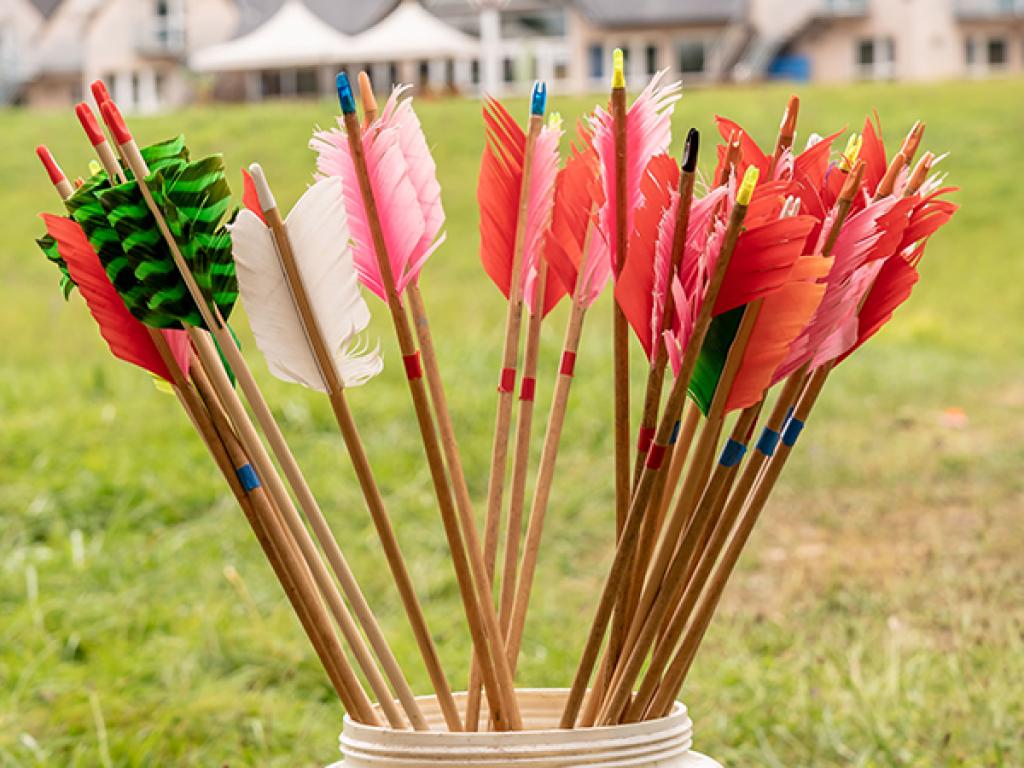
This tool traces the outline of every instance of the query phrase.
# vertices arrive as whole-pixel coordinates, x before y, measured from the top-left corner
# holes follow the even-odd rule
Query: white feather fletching
[[[378,374],[384,365],[378,348],[370,349],[360,334],[369,324],[370,312],[361,294],[353,259],[340,179],[335,176],[317,181],[298,201],[284,222],[314,317],[332,355],[344,387],[359,386]],[[269,229],[253,211],[242,210],[230,228],[241,297],[257,344],[275,377],[323,392],[327,390],[304,329]]]

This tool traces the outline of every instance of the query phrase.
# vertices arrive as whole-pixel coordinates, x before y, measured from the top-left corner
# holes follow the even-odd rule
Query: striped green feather
[[[59,285],[65,300],[69,298],[71,292],[76,286],[70,275],[66,261],[61,257],[58,249],[56,240],[51,235],[47,234],[35,240],[47,259],[57,267],[61,275]]]
[[[111,187],[106,174],[101,172],[88,179],[65,203],[73,219],[81,226],[100,259],[109,277],[131,313],[142,322],[150,326],[164,328],[181,327],[178,319],[174,316],[152,310],[148,305],[149,292],[139,282],[134,274],[134,267],[124,252],[118,233],[111,225],[98,195]],[[141,153],[151,169],[158,170],[182,166],[188,161],[189,155],[184,136],[180,136],[140,148]]]
[[[192,162],[184,162],[172,152],[162,169],[151,174],[145,182],[204,297],[214,302],[224,318],[228,317],[237,299],[238,294],[229,236],[224,225],[230,206],[230,191],[225,178],[223,159],[217,155]],[[145,305],[139,310],[152,319],[161,318],[160,327],[167,327],[165,319],[203,327],[202,317],[176,267],[171,252],[163,238],[135,180],[113,187],[99,190],[97,195],[109,224],[116,234],[136,285],[126,303]]]
[[[138,182],[133,180],[99,192],[98,196],[111,226],[119,238],[124,255],[138,286],[138,297],[154,315],[170,317],[181,323],[202,327],[202,317],[177,269],[169,250],[138,187]],[[180,216],[163,194],[163,175],[159,171],[149,178],[157,183],[152,195],[171,226]],[[205,295],[208,288],[203,274],[183,247],[183,255]],[[176,241],[180,234],[175,233]]]

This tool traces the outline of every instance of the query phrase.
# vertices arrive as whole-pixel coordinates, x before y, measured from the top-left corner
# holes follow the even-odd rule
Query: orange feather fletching
[[[597,212],[603,202],[603,191],[599,182],[598,156],[585,137],[580,147],[574,146],[564,167],[558,174],[555,186],[555,203],[549,228],[545,240],[543,256],[551,269],[570,293],[577,293],[577,281],[584,281],[579,290],[579,299],[584,306],[589,306],[599,295],[611,274],[607,243],[603,231],[595,225]]]
[[[155,375],[170,381],[171,376],[145,326],[131,315],[109,279],[98,257],[81,227],[70,219],[49,214],[42,214],[48,233],[56,240],[59,253],[67,263],[70,272],[112,353],[120,359],[145,369]],[[184,330],[162,330],[180,370],[187,374],[189,358],[189,342]]]
[[[482,156],[477,192],[480,215],[481,260],[487,274],[507,298],[511,287],[527,137],[502,104],[490,98],[483,107],[488,140]],[[558,144],[561,132],[557,127],[545,126],[538,137],[534,150],[527,200],[522,259],[520,266],[525,295],[531,294],[529,290],[550,221],[557,172]]]

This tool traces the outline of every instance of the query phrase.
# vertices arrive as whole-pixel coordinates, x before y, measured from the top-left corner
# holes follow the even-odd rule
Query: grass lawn
[[[858,127],[876,106],[892,146],[918,116],[929,122],[926,147],[952,155],[944,163],[964,208],[930,246],[914,298],[885,332],[836,374],[743,560],[683,694],[693,713],[697,746],[729,766],[1017,766],[1024,764],[1024,514],[1024,333],[1023,189],[1018,170],[1024,151],[1024,81],[803,89],[802,134]],[[242,518],[176,405],[137,371],[110,358],[77,294],[65,305],[53,270],[32,241],[42,231],[36,212],[60,208],[31,148],[45,140],[70,174],[81,173],[89,154],[72,114],[0,113],[0,211],[0,456],[0,766],[323,766],[336,758],[342,711]],[[606,295],[588,319],[521,666],[523,685],[564,686],[570,680],[611,548],[609,306]],[[484,497],[504,308],[477,260],[475,178],[483,137],[478,102],[423,103],[419,109],[440,168],[449,222],[448,241],[427,266],[423,280],[473,494]],[[350,396],[453,685],[465,685],[468,636],[385,311],[371,298],[388,365],[383,376]],[[255,371],[417,690],[429,687],[324,398],[269,377],[239,311],[235,322]],[[231,168],[260,159],[283,204],[291,204],[311,178],[310,130],[333,121],[336,108],[327,102],[194,108],[175,116],[133,121],[145,143],[184,130],[194,154],[223,151]],[[701,90],[686,95],[676,112],[677,137],[691,123],[705,131],[704,170],[709,169],[712,114],[737,118],[767,145],[775,131],[787,88]],[[564,307],[554,314],[545,335],[538,412],[545,415],[565,317]],[[570,122],[592,101],[556,99],[553,104]],[[953,427],[945,411],[963,409],[967,426]]]

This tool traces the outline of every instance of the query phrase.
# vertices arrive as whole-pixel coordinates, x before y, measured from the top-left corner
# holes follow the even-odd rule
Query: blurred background
[[[498,94],[520,115],[532,79],[545,78],[568,127],[606,97],[612,48],[622,46],[634,95],[661,68],[686,86],[674,116],[674,153],[691,124],[705,136],[700,171],[713,171],[716,113],[733,118],[769,147],[790,92],[803,97],[798,137],[856,129],[877,108],[890,153],[917,118],[928,123],[924,147],[940,155],[962,209],[929,245],[915,294],[878,338],[837,370],[740,565],[682,695],[693,711],[697,746],[729,766],[1024,766],[1024,560],[1024,474],[1024,265],[1020,158],[1024,148],[1024,3],[1020,0],[269,0],[0,0],[0,211],[0,642],[0,766],[321,766],[334,761],[342,713],[254,540],[179,408],[140,372],[111,359],[77,293],[64,301],[55,272],[32,241],[44,231],[36,213],[62,209],[32,151],[44,141],[71,178],[86,175],[90,152],[71,109],[97,77],[106,81],[143,144],[184,133],[194,156],[223,152],[238,192],[242,165],[259,160],[287,209],[312,179],[311,130],[335,121],[334,74],[366,68],[383,96],[393,82],[411,82],[444,191],[448,237],[422,278],[474,499],[484,498],[504,304],[479,266],[475,180],[484,139],[478,95]],[[612,547],[610,305],[605,295],[587,321],[520,670],[523,685],[562,686],[570,679]],[[371,299],[387,369],[350,398],[452,682],[464,687],[470,647],[386,312]],[[270,402],[417,691],[428,685],[325,399],[270,377],[238,308],[231,321]],[[564,306],[545,325],[537,410],[545,414],[565,320]]]

